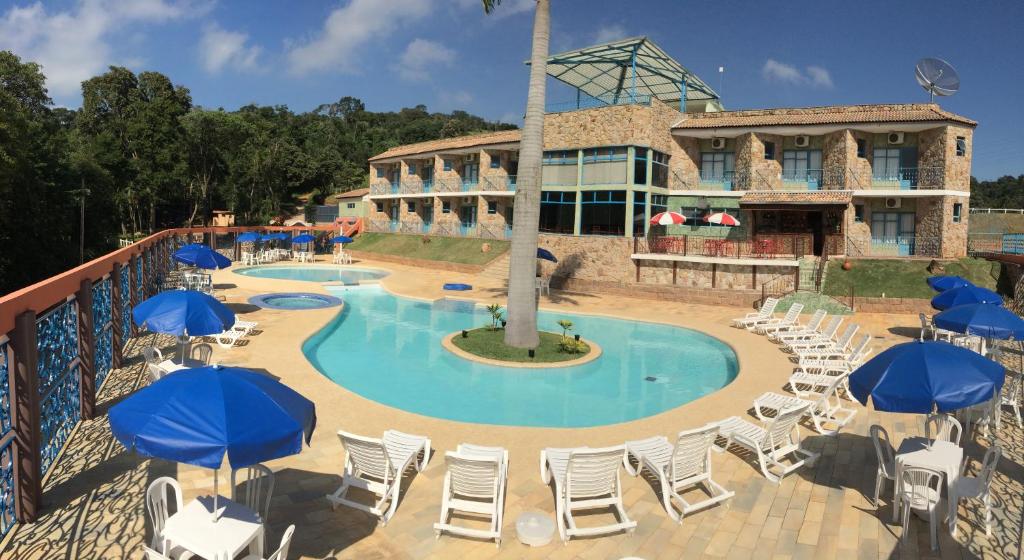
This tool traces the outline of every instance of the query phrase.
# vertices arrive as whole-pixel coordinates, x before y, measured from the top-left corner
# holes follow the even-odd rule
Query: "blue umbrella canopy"
[[[882,352],[855,370],[849,377],[849,386],[855,398],[865,406],[870,398],[875,409],[881,411],[915,413],[950,412],[990,400],[1001,388],[1004,381],[1004,367],[970,350],[939,341],[915,342],[896,345]]]
[[[558,262],[557,258],[549,250],[542,248],[537,248],[537,258],[547,260],[556,263]]]
[[[277,232],[279,233],[272,234],[274,239],[281,240],[285,240],[289,239],[290,236],[286,233],[282,232]]]
[[[950,289],[943,292],[932,298],[931,303],[932,307],[939,310],[943,310],[962,305],[981,303],[986,304],[1002,305],[1002,298],[997,294],[990,290],[972,285],[963,287]]]
[[[291,243],[296,244],[303,244],[312,242],[316,239],[314,236],[307,234],[301,234],[291,239]]]
[[[1017,340],[1024,340],[1024,319],[1005,308],[1001,306],[981,303],[955,306],[936,315],[933,320],[934,324],[940,328],[956,332],[997,339],[1007,339],[1011,337]]]
[[[259,238],[263,241],[270,241],[278,239],[277,234],[276,234],[266,233],[268,234],[264,234]]]
[[[225,454],[231,467],[238,468],[299,453],[304,440],[308,445],[316,423],[315,406],[311,401],[269,376],[241,368],[209,366],[178,371],[138,391],[111,408],[108,415],[112,433],[126,448],[144,455],[214,469],[220,468]]]
[[[255,242],[261,240],[261,235],[255,232],[244,232],[237,237],[237,242],[241,243],[250,242]]]
[[[331,243],[339,244],[344,244],[351,243],[354,241],[351,237],[345,236],[337,236],[330,239]]]
[[[179,335],[200,336],[218,334],[232,327],[235,321],[235,314],[222,303],[210,296],[194,290],[169,290],[160,293],[138,304],[131,312],[136,324],[153,332]]]
[[[231,267],[231,261],[223,255],[202,244],[191,244],[182,247],[173,253],[174,260],[188,265],[206,269],[216,269]]]
[[[947,275],[943,276],[933,276],[926,279],[927,284],[934,290],[938,292],[942,292],[953,289],[969,286],[973,286],[974,284],[964,278],[959,276]]]

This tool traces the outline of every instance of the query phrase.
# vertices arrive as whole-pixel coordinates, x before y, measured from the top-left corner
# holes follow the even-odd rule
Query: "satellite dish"
[[[937,58],[924,58],[917,62],[915,69],[915,76],[917,81],[930,95],[930,102],[934,102],[934,96],[950,96],[957,92],[960,86],[960,80],[957,72],[948,62]]]

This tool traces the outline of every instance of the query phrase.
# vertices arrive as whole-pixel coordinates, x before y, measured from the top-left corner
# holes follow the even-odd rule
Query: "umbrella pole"
[[[218,505],[218,475],[219,469],[214,469],[214,485],[213,508],[213,514],[214,522],[218,521],[218,511],[217,513]]]

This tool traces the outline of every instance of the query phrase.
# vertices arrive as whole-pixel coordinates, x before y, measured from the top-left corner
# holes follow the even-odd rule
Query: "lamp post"
[[[85,204],[86,196],[90,195],[91,191],[85,187],[84,177],[81,180],[81,188],[73,191],[72,194],[78,196],[80,204],[79,237],[79,264],[84,264],[84,240],[85,218]]]

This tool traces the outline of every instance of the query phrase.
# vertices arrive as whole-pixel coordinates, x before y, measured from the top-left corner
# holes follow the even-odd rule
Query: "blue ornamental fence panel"
[[[132,321],[132,310],[130,293],[130,274],[129,265],[121,265],[119,281],[120,281],[120,297],[122,321],[122,335],[121,339],[125,345],[130,338]]]
[[[1002,237],[1001,252],[1009,254],[1024,254],[1024,234],[1004,234]]]
[[[77,301],[70,299],[37,320],[36,324],[40,402],[41,442],[41,470],[45,475],[80,418],[80,364],[78,336]]]
[[[7,361],[7,340],[0,336],[0,540],[4,537],[15,524],[15,518],[14,454],[13,450],[14,434],[11,427],[11,406],[9,390],[9,373]]]
[[[143,260],[138,258],[135,261],[135,268],[134,272],[135,276],[135,282],[137,301],[140,302],[146,299],[143,283]]]
[[[94,342],[95,346],[94,355],[95,389],[99,390],[112,367],[113,359],[113,338],[112,279],[108,276],[93,285],[92,302],[92,310]]]
[[[154,281],[153,266],[152,251],[147,251],[143,253],[143,263],[145,271],[145,277],[147,281],[144,292],[148,295],[154,293]]]

